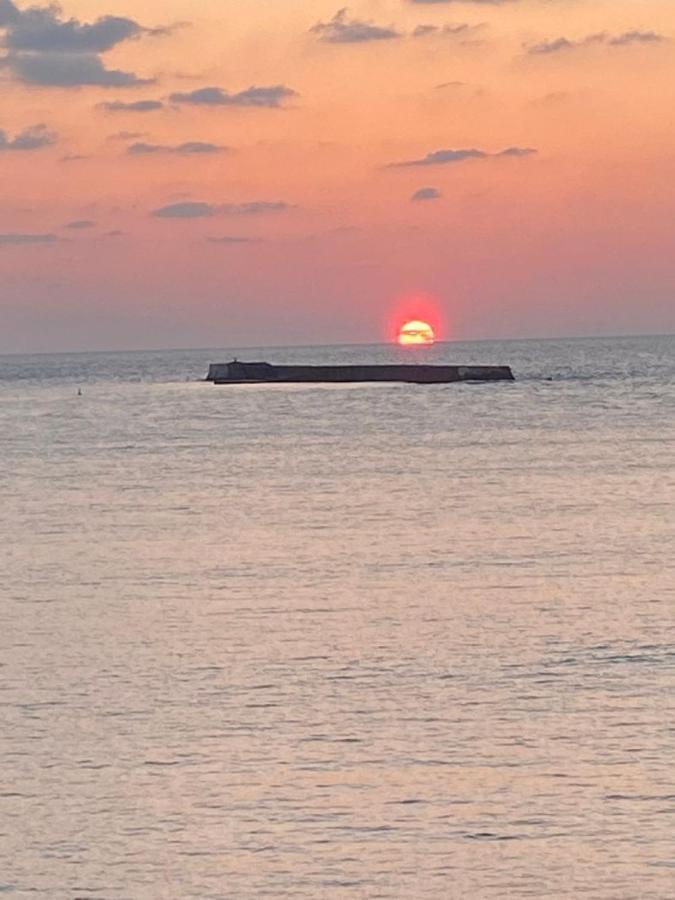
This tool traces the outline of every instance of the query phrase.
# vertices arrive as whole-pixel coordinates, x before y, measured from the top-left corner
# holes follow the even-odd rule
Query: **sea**
[[[664,900],[675,896],[675,340],[673,336],[436,344],[415,350],[379,345],[0,356],[0,896],[56,900],[212,900],[248,898],[596,898],[600,900]],[[235,358],[285,363],[425,362],[512,365],[515,383],[215,386],[203,381],[209,363]]]

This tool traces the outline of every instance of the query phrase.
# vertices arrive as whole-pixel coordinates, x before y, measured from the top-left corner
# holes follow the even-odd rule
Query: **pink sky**
[[[3,201],[0,210],[0,352],[49,350],[379,341],[389,338],[392,316],[418,295],[434,306],[443,339],[675,331],[673,226],[675,210],[675,5],[655,0],[357,0],[345,9],[324,0],[204,0],[196,5],[185,0],[66,3],[61,10],[0,0],[2,42],[0,143]]]

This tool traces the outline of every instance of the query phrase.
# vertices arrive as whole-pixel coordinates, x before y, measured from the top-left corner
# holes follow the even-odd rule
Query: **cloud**
[[[11,0],[0,0],[0,28],[5,28],[17,19],[20,15],[19,11]]]
[[[291,209],[291,205],[282,201],[255,201],[246,203],[230,204],[224,204],[219,207],[219,210],[228,215],[254,215],[272,212],[282,212]]]
[[[137,37],[146,31],[137,22],[128,18],[104,15],[91,24],[83,24],[72,18],[68,20],[59,20],[60,9],[57,5],[45,7],[31,7],[21,13],[17,19],[10,24],[5,43],[9,49],[23,51],[75,53],[99,53],[106,52],[125,40]]]
[[[470,25],[466,23],[459,23],[455,24],[446,24],[441,26],[431,25],[419,25],[412,31],[412,37],[417,38],[432,36],[438,36],[457,37],[466,35],[483,27],[482,25]]]
[[[110,112],[124,111],[139,112],[147,112],[159,110],[164,108],[164,103],[159,100],[147,99],[127,102],[125,101],[112,101],[100,103],[98,107]]]
[[[186,141],[174,147],[168,147],[169,152],[173,152],[181,154],[216,154],[230,151],[230,148],[223,145],[218,145],[210,142],[196,141]]]
[[[21,233],[11,232],[9,233],[0,233],[0,245],[46,244],[57,242],[59,239],[57,235],[53,233]]]
[[[529,103],[530,106],[543,107],[559,105],[571,99],[575,95],[571,92],[562,90],[563,91],[553,91],[532,99]]]
[[[5,30],[3,43],[7,53],[0,61],[17,78],[28,83],[69,87],[80,85],[123,86],[148,82],[132,73],[107,68],[101,58],[101,54],[108,52],[124,42],[137,39],[145,35],[155,36],[169,33],[172,28],[146,28],[132,18],[110,15],[101,16],[91,23],[84,23],[75,18],[64,18],[63,10],[57,3],[20,9],[10,0],[0,0],[0,28]]]
[[[531,156],[536,154],[537,150],[533,148],[509,147],[491,156],[521,158]]]
[[[127,148],[127,153],[131,155],[145,155],[161,153],[184,155],[199,154],[216,154],[226,152],[229,148],[211,143],[198,141],[190,141],[175,145],[164,145],[141,142],[134,143]]]
[[[109,135],[106,140],[110,141],[133,140],[146,136],[146,132],[123,130],[116,133]]]
[[[473,149],[462,149],[458,150],[440,150],[431,152],[422,158],[390,164],[390,167],[427,166],[461,162],[468,159],[475,158],[482,158],[487,155],[484,151]]]
[[[97,223],[95,221],[86,219],[81,219],[79,220],[74,220],[69,222],[64,226],[68,229],[75,230],[85,230],[96,226]]]
[[[532,148],[510,147],[496,153],[492,153],[474,148],[470,149],[445,149],[434,151],[421,158],[389,164],[388,168],[415,167],[420,167],[453,164],[462,162],[471,159],[480,159],[506,157],[524,157],[536,154],[536,150]]]
[[[570,49],[576,46],[581,46],[581,43],[571,41],[564,37],[560,37],[549,41],[540,42],[530,46],[527,49],[528,54],[535,55],[542,55],[554,53],[564,50]],[[588,43],[587,39],[582,43]]]
[[[613,35],[603,32],[590,35],[580,39],[574,40],[564,37],[560,37],[531,45],[526,48],[529,55],[548,55],[595,45],[603,45],[611,47],[621,47],[638,44],[652,44],[661,43],[666,40],[665,36],[652,31],[630,31],[617,35]]]
[[[104,14],[91,23],[83,23],[74,18],[63,19],[63,10],[59,3],[53,2],[43,6],[35,5],[21,11],[11,0],[0,0],[0,27],[7,30],[5,46],[11,50],[37,52],[94,53],[102,53],[112,49],[122,42],[146,36],[165,36],[188,23],[180,23],[169,26],[147,28],[131,18]]]
[[[398,30],[392,26],[384,27],[375,25],[372,22],[349,18],[347,7],[339,10],[330,21],[318,23],[310,29],[311,33],[318,34],[321,41],[331,43],[361,43],[388,39],[419,38],[434,36],[456,37],[465,36],[478,29],[483,28],[483,24],[471,25],[464,23],[448,23],[443,25],[421,24],[408,33]]]
[[[311,33],[318,35],[319,40],[330,43],[361,43],[380,40],[401,38],[402,34],[392,27],[385,27],[376,25],[368,21],[349,18],[347,6],[337,12],[329,22],[319,22],[310,29]]]
[[[235,244],[243,244],[260,243],[262,239],[255,237],[233,236],[226,235],[217,237],[210,236],[205,239],[209,243],[230,245]]]
[[[645,44],[660,43],[666,40],[665,36],[652,31],[646,32],[634,31],[630,31],[619,35],[609,38],[607,42],[610,46],[624,46],[632,44]]]
[[[438,189],[433,187],[424,187],[419,189],[412,195],[411,200],[416,202],[419,201],[425,201],[441,199],[442,195]]]
[[[218,208],[213,205],[205,202],[185,201],[166,205],[155,210],[150,214],[154,217],[159,218],[200,218],[213,216]]]
[[[151,83],[152,79],[143,79],[130,72],[107,68],[97,54],[81,54],[53,53],[8,54],[1,61],[18,80],[31,84],[47,86],[72,87],[90,85],[112,87],[133,86]]]
[[[170,99],[172,103],[211,106],[250,107],[279,108],[286,99],[297,95],[296,91],[283,84],[268,86],[252,86],[240,92],[232,93],[215,86],[206,87],[187,92],[177,92],[170,95]]]
[[[37,124],[24,129],[13,138],[8,138],[4,130],[0,130],[0,151],[7,151],[11,150],[18,151],[32,150],[47,146],[53,145],[57,140],[57,135],[49,130],[44,124]]]
[[[234,204],[230,203],[217,205],[205,202],[183,201],[161,207],[153,211],[151,215],[156,218],[198,218],[211,217],[217,214],[232,215],[243,215],[243,216],[285,211],[291,208],[290,204],[279,201],[256,201]]]

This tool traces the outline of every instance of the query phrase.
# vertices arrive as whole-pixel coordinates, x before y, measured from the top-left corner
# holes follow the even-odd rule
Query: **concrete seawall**
[[[264,362],[245,362],[233,361],[229,363],[214,363],[210,365],[206,380],[218,384],[269,383],[337,383],[360,382],[401,382],[423,384],[433,384],[459,382],[514,381],[514,376],[509,366],[463,366],[399,364],[377,365],[338,365],[332,366],[310,365],[274,365]]]

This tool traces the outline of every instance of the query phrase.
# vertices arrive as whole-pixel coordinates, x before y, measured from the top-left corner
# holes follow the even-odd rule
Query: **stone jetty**
[[[206,380],[218,385],[231,384],[288,383],[401,382],[423,384],[437,384],[462,382],[513,381],[514,377],[509,366],[398,364],[372,365],[275,365],[265,362],[246,362],[234,360],[228,363],[214,363],[210,365]]]

